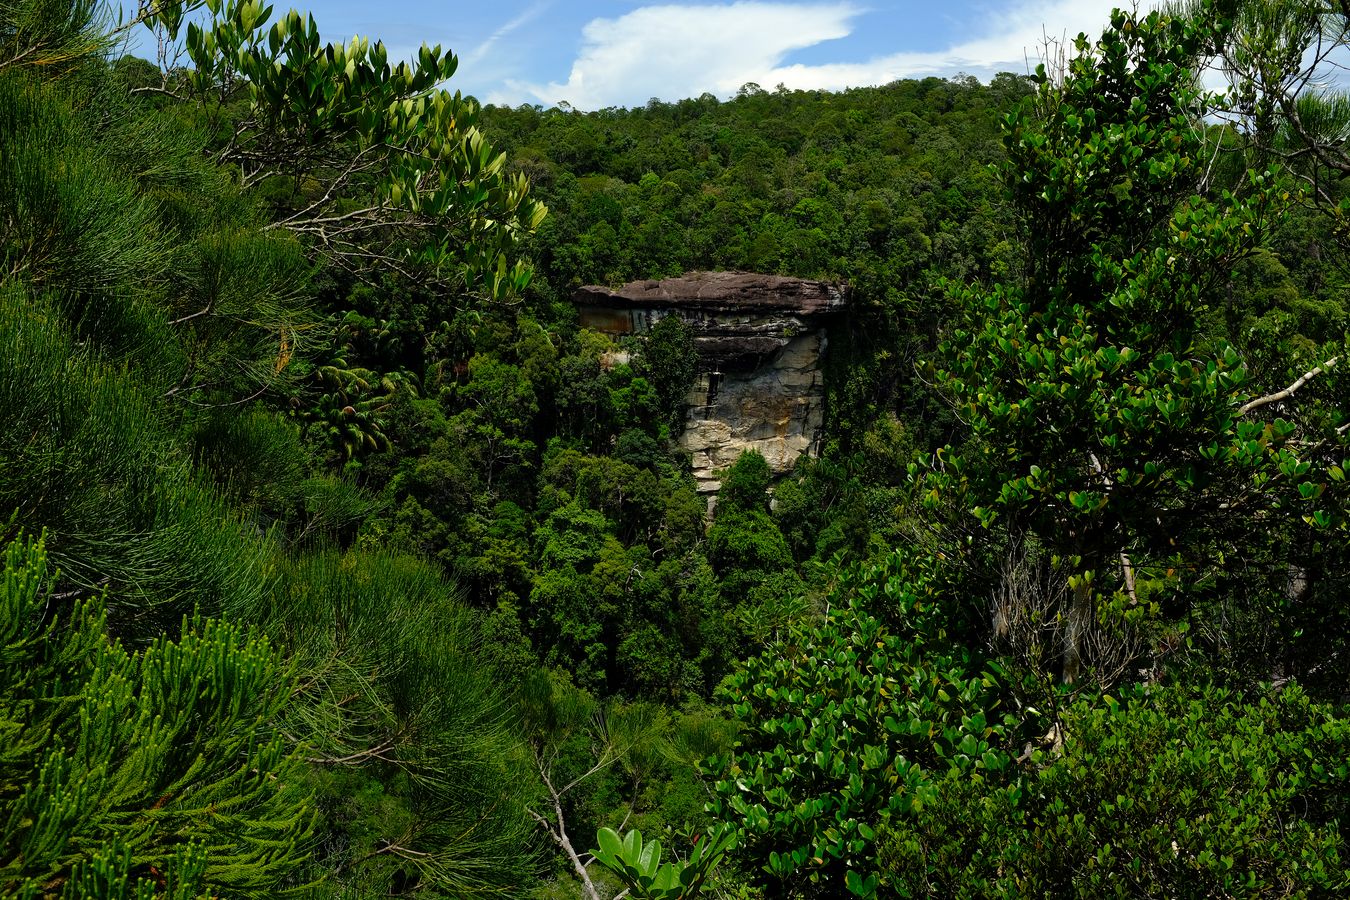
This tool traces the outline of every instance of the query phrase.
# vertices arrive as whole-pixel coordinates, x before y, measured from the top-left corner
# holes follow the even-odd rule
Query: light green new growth
[[[0,707],[0,894],[23,897],[276,897],[297,888],[294,877],[309,854],[314,814],[300,764],[270,727],[286,703],[292,686],[268,643],[233,625],[199,617],[185,623],[180,640],[163,637],[142,652],[130,653],[108,637],[101,598],[88,599],[65,612],[61,598],[52,594],[44,541],[19,538],[6,548],[0,583],[0,682],[6,685]]]
[[[597,861],[619,876],[628,887],[629,895],[640,900],[687,900],[699,896],[709,875],[735,843],[735,833],[733,829],[720,828],[705,836],[695,846],[688,859],[661,863],[661,843],[654,839],[644,843],[640,830],[634,829],[622,836],[613,829],[602,827],[597,832],[598,849],[590,851]]]

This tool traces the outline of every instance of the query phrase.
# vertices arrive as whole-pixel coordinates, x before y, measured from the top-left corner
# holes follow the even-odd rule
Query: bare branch
[[[322,765],[336,765],[357,766],[374,759],[390,761],[386,753],[395,747],[395,738],[390,738],[377,745],[342,757],[307,757],[306,762]]]
[[[181,94],[162,86],[143,86],[130,89],[128,93],[132,95],[147,94],[166,96],[179,101],[186,101],[188,98]]]
[[[569,783],[559,791],[559,796],[564,795],[590,776],[599,772],[607,768],[620,759],[620,754],[609,755],[607,749],[606,755],[597,763],[584,773]]]
[[[583,883],[587,896],[592,900],[602,900],[600,893],[589,875],[588,869],[570,840],[565,828],[565,815],[562,804],[562,795],[566,790],[560,792],[554,786],[547,767],[536,749],[533,752],[538,772],[552,802],[554,819],[550,821],[534,811],[527,808],[529,815],[548,832],[550,836],[566,855]]]
[[[1338,356],[1330,359],[1321,365],[1305,373],[1287,387],[1279,391],[1251,400],[1238,409],[1238,415],[1245,415],[1255,410],[1284,400],[1288,398],[1314,378],[1330,369],[1340,360]]]
[[[283,220],[264,225],[262,230],[266,231],[282,228],[294,231],[318,231],[321,225],[349,222],[353,220],[365,220],[371,223],[368,227],[375,227],[392,224],[389,220],[375,215],[390,209],[382,204],[362,208],[338,215],[306,219],[299,218],[303,213],[314,208],[316,204]]]
[[[197,312],[180,317],[172,320],[167,323],[170,326],[175,326],[200,317],[210,314],[213,305],[209,304],[204,308]]]

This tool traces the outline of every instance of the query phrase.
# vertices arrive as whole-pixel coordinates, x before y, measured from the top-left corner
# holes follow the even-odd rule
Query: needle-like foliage
[[[292,680],[268,642],[237,626],[199,617],[187,621],[178,641],[164,637],[134,654],[106,636],[107,620],[101,597],[66,605],[54,594],[44,541],[21,537],[5,548],[0,587],[0,787],[0,893],[18,897],[280,896],[302,886],[295,880],[310,850],[314,813],[301,762],[286,746],[274,724],[290,697]]]

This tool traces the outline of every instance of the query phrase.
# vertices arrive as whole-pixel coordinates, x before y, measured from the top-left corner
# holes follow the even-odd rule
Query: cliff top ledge
[[[747,312],[780,313],[809,318],[827,315],[841,310],[847,303],[847,287],[843,284],[788,277],[741,272],[692,272],[678,277],[655,280],[635,281],[616,289],[599,286],[582,286],[573,293],[573,302],[581,304],[622,309],[637,307],[652,308],[694,308],[707,313]]]

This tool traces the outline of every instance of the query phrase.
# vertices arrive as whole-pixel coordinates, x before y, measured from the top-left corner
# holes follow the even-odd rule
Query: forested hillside
[[[1350,326],[1346,298],[1350,102],[1319,89],[1317,48],[1349,43],[1350,13],[1312,0],[1179,4],[1168,13],[1119,13],[1034,74],[910,81],[837,93],[762,89],[603,111],[480,106],[454,92],[457,58],[438,46],[400,63],[374,37],[327,45],[314,17],[245,0],[163,0],[126,14],[92,0],[0,0],[0,897],[445,897],[449,898],[1336,897],[1350,894],[1350,483]],[[712,512],[676,443],[699,364],[693,329],[675,316],[622,339],[580,327],[571,292],[704,270],[775,273],[849,284],[850,312],[830,326],[824,446],[783,478],[752,452],[727,469]],[[127,34],[146,32],[169,53],[151,62],[125,53]],[[1196,72],[1221,61],[1232,88],[1211,93]]]

